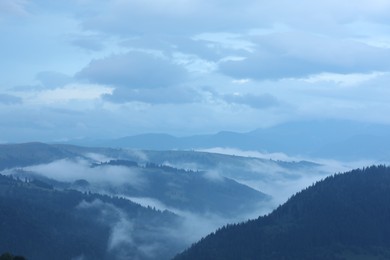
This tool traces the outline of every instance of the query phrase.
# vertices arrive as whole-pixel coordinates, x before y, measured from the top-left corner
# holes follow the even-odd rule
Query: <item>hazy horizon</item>
[[[89,138],[114,138],[144,133],[164,133],[180,136],[216,133],[220,131],[246,132],[290,122],[317,120],[339,120],[390,125],[389,87],[390,72],[389,2],[377,0],[362,0],[352,3],[301,0],[292,4],[282,0],[267,2],[248,0],[243,1],[165,0],[158,1],[122,0],[98,1],[85,0],[57,1],[3,0],[0,4],[0,31],[2,38],[0,45],[0,133],[0,142],[55,141]]]

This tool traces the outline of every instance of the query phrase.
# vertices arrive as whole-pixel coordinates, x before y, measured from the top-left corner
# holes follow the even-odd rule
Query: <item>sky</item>
[[[264,1],[260,0],[153,0],[0,0],[0,142],[49,141],[63,141],[85,138],[113,138],[143,133],[167,133],[180,136],[228,131],[244,132],[294,121],[328,119],[347,120],[390,125],[390,15],[390,0],[327,1],[299,0],[293,2],[285,0]]]

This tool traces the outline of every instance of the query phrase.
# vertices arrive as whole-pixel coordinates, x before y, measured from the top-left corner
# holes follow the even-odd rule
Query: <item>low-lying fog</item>
[[[168,210],[178,215],[183,219],[180,223],[170,229],[150,228],[145,236],[161,237],[160,244],[151,244],[145,243],[134,246],[134,236],[140,236],[140,232],[135,231],[136,226],[117,208],[112,205],[98,201],[91,203],[83,203],[79,204],[79,209],[100,208],[100,221],[106,221],[112,230],[107,250],[118,250],[118,259],[125,258],[127,252],[120,252],[126,248],[135,248],[142,253],[143,258],[150,259],[156,258],[164,246],[164,242],[178,243],[183,249],[218,228],[228,223],[244,221],[250,218],[254,218],[268,213],[288,199],[291,195],[329,175],[359,167],[367,166],[376,163],[371,161],[343,162],[317,159],[311,160],[306,158],[290,157],[281,153],[276,154],[242,151],[231,149],[213,148],[203,152],[235,155],[235,162],[224,161],[218,162],[205,169],[206,165],[197,161],[169,160],[164,161],[164,165],[180,169],[191,170],[198,174],[207,182],[219,183],[225,182],[228,178],[268,195],[272,198],[266,202],[259,202],[257,207],[250,212],[243,212],[229,217],[212,210],[204,212],[166,205],[160,198],[151,196],[147,193],[143,194],[142,191],[147,190],[154,180],[145,174],[142,167],[128,167],[120,165],[103,164],[98,167],[91,167],[92,163],[104,163],[117,158],[113,158],[108,155],[92,153],[85,154],[84,158],[59,160],[46,164],[30,166],[22,168],[24,175],[34,175],[56,180],[60,182],[73,183],[78,180],[86,180],[90,185],[86,188],[92,192],[118,196],[130,200],[143,206],[147,206],[161,210]],[[139,162],[148,162],[148,154],[140,151],[134,151],[130,153],[132,159],[139,158]],[[122,191],[124,187],[130,187],[140,191],[137,196],[131,196]],[[4,174],[15,174],[16,170],[4,170]],[[214,198],[205,194],[208,200],[213,200]],[[194,201],[185,201],[190,205]]]

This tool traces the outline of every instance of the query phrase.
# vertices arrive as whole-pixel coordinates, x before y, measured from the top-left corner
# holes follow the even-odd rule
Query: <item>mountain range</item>
[[[273,197],[232,178],[237,171],[237,178],[255,173],[250,170],[239,172],[239,169],[246,169],[249,162],[279,164],[274,161],[198,152],[162,151],[147,151],[105,148],[93,148],[59,144],[53,145],[41,143],[0,144],[0,234],[0,253],[7,252],[24,256],[29,260],[40,259],[169,259],[189,245],[221,225],[236,220],[246,219],[248,214],[269,208]],[[222,164],[226,166],[237,164],[229,173],[220,168]],[[286,163],[284,170],[288,171],[287,166],[299,168],[301,163]],[[302,167],[311,166],[303,162]]]
[[[240,248],[240,241],[245,242],[245,249],[251,252],[250,246],[267,238],[266,248],[271,245],[275,236],[275,244],[286,243],[286,248],[303,247],[298,244],[287,244],[284,237],[297,239],[290,232],[314,239],[309,232],[318,223],[310,221],[342,210],[342,206],[336,203],[338,199],[359,206],[353,198],[360,199],[355,190],[352,197],[348,194],[350,187],[359,187],[370,180],[353,181],[353,177],[345,179],[346,187],[336,188],[344,182],[338,182],[322,189],[309,188],[313,193],[300,192],[271,214],[270,212],[296,192],[334,172],[332,167],[311,161],[282,161],[187,150],[183,151],[175,150],[166,151],[77,146],[65,144],[24,143],[24,144],[0,144],[0,234],[0,253],[7,252],[24,256],[28,259],[140,259],[144,260],[169,259],[203,237],[226,224],[247,221],[247,224],[231,224],[197,243],[194,248],[209,248],[210,237],[219,237],[220,233],[231,235],[230,230],[245,230],[242,236],[247,236],[250,241],[227,238],[237,244],[221,245],[221,252],[218,243],[210,242],[218,252],[209,259],[225,259],[223,248],[227,246]],[[271,222],[273,227],[259,233],[250,233]],[[341,251],[351,255],[355,247],[349,245]],[[192,257],[193,248],[176,257]],[[192,259],[208,259],[206,249],[204,257],[196,254]],[[325,183],[342,178],[338,176],[325,179]],[[369,171],[389,171],[383,166]],[[259,252],[254,253],[268,257],[268,251]],[[332,230],[320,221],[323,230]],[[226,253],[240,257],[239,252]],[[362,189],[362,194],[369,194],[368,189]],[[340,176],[361,176],[348,173]],[[386,178],[376,182],[388,183]],[[249,259],[257,259],[250,252]],[[322,209],[322,205],[335,207]],[[304,212],[310,215],[299,218]],[[300,194],[315,194],[306,197]],[[44,246],[50,243],[50,249]],[[316,209],[312,216],[311,209]],[[348,219],[348,212],[343,212]],[[321,182],[313,187],[321,186]]]
[[[250,150],[258,151],[269,153],[281,152],[291,156],[298,156],[312,158],[324,158],[342,160],[359,160],[363,159],[388,160],[390,153],[387,148],[390,144],[390,126],[372,123],[362,123],[355,121],[321,120],[323,121],[310,121],[292,122],[278,125],[271,127],[258,129],[250,132],[242,133],[225,131],[214,134],[199,135],[180,137],[167,134],[155,133],[137,135],[124,137],[116,139],[96,140],[87,139],[73,140],[68,143],[81,145],[143,149],[152,150],[182,150],[203,149],[219,147],[224,147],[240,149],[245,151]]]

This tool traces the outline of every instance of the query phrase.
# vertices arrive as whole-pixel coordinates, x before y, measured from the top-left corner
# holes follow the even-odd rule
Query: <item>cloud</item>
[[[98,163],[105,163],[115,159],[116,158],[111,157],[101,154],[90,152],[92,153],[88,153],[84,154],[85,157],[94,161]]]
[[[208,60],[218,60],[224,57],[224,53],[217,50],[217,46],[213,46],[207,41],[186,35],[152,34],[142,35],[131,37],[122,42],[121,41],[121,46],[129,48],[141,49],[160,50],[166,53],[172,53],[176,52],[195,55],[201,58]]]
[[[107,245],[107,250],[109,255],[113,255],[115,259],[121,260],[132,259],[136,260],[169,259],[176,253],[184,249],[192,243],[196,241],[195,239],[190,241],[187,240],[188,235],[187,230],[182,229],[180,218],[175,219],[178,221],[169,221],[158,219],[157,213],[151,218],[147,216],[140,216],[129,214],[123,210],[109,203],[103,202],[99,199],[91,202],[82,201],[78,206],[78,210],[88,210],[97,211],[96,220],[109,227],[110,233]],[[144,208],[142,211],[146,211]]]
[[[36,79],[41,82],[42,86],[45,88],[55,88],[62,87],[72,82],[72,77],[62,73],[54,71],[41,71],[43,72],[39,72],[36,76]]]
[[[341,74],[360,73],[370,73],[376,71],[385,71],[390,70],[390,65],[385,61],[390,58],[390,49],[386,49],[367,45],[359,42],[328,37],[318,36],[306,33],[289,32],[255,37],[254,40],[258,46],[255,51],[239,60],[229,60],[220,63],[219,69],[223,73],[238,79],[247,78],[262,80],[276,80],[286,78],[300,78],[322,73],[337,73]]]
[[[25,15],[28,13],[26,9],[26,4],[27,6],[28,1],[24,0],[4,0],[0,1],[0,14],[6,15],[15,15],[19,16],[21,15]]]
[[[204,149],[200,149],[197,151],[203,152],[207,152],[220,154],[237,156],[244,157],[250,157],[269,160],[278,160],[290,162],[303,160],[303,158],[289,156],[281,152],[277,153],[269,153],[257,151],[245,151],[235,148],[216,147],[212,148]]]
[[[110,235],[108,240],[107,251],[111,253],[115,252],[116,259],[128,259],[130,255],[138,255],[139,253],[135,250],[138,245],[134,242],[134,226],[130,219],[124,212],[113,205],[112,204],[103,202],[99,200],[95,200],[91,202],[82,201],[77,208],[80,210],[98,210],[98,215],[97,217],[98,221],[110,227]]]
[[[168,87],[164,88],[144,89],[134,89],[122,87],[118,87],[110,94],[104,95],[104,99],[111,102],[117,103],[134,102],[141,102],[153,104],[179,104],[196,102],[201,98],[198,92],[189,88],[181,87]]]
[[[70,41],[72,44],[82,49],[90,51],[102,51],[105,47],[104,43],[104,39],[102,36],[94,35],[74,35]]]
[[[46,89],[39,92],[33,96],[30,100],[32,102],[37,102],[43,104],[63,103],[67,103],[73,101],[78,101],[95,100],[99,99],[103,95],[112,93],[113,89],[102,85],[92,84],[85,84],[73,83],[63,87],[51,89]]]
[[[80,0],[59,1],[39,0],[35,1],[3,0],[0,4],[1,23],[0,30],[3,34],[0,65],[8,70],[3,73],[1,84],[5,90],[17,85],[30,86],[13,93],[23,99],[23,106],[3,106],[1,132],[4,140],[23,141],[30,139],[51,141],[87,137],[98,138],[115,137],[146,132],[165,132],[182,135],[216,132],[221,130],[246,131],[286,121],[330,117],[389,123],[389,117],[379,111],[388,111],[386,82],[380,82],[382,89],[373,91],[378,81],[368,77],[366,84],[360,76],[381,73],[390,69],[386,62],[389,58],[389,2],[381,0],[359,0],[353,4],[334,0],[318,2],[300,0],[293,4],[286,0],[263,2],[252,0],[235,1],[177,0],[148,1],[134,0],[120,0],[102,1]],[[112,91],[93,95],[89,87],[79,81],[112,87]],[[359,91],[340,92],[340,85],[350,85],[363,86]],[[86,91],[70,89],[50,92],[44,91],[66,88],[71,84],[84,85]],[[29,11],[27,16],[8,19],[7,13],[13,15]],[[201,90],[206,86],[213,90],[215,94]],[[64,115],[63,111],[72,111],[73,115]],[[23,124],[12,117],[23,118]],[[85,99],[86,93],[95,98]],[[51,102],[43,102],[42,97],[46,98]],[[130,113],[133,120],[127,120]]]
[[[372,72],[374,73],[363,74],[359,73],[347,74],[325,73],[318,74],[302,79],[304,81],[310,83],[325,82],[330,83],[334,83],[343,86],[347,87],[356,86],[361,84],[367,82],[377,79],[379,77],[384,76],[390,73],[376,72]]]
[[[350,170],[384,162],[380,161],[365,160],[357,161],[350,161],[346,162],[319,158],[313,158],[294,156],[290,156],[283,153],[269,153],[257,151],[248,151],[232,148],[217,148],[203,149],[199,151],[246,157],[240,160],[240,163],[230,163],[221,164],[216,167],[216,171],[225,177],[231,178],[254,189],[263,192],[272,196],[272,199],[268,205],[262,205],[257,213],[268,213],[267,209],[270,211],[285,201],[295,193],[332,174],[336,173],[345,172]],[[306,164],[310,162],[314,164]]]
[[[0,94],[0,104],[8,105],[21,104],[22,102],[22,98],[15,96],[7,94]]]
[[[145,207],[153,207],[161,211],[166,210],[172,212],[181,217],[180,221],[175,226],[170,229],[159,230],[161,237],[162,233],[166,238],[171,239],[181,246],[186,247],[210,233],[223,226],[229,223],[244,221],[248,219],[246,214],[239,215],[232,218],[228,218],[216,214],[210,213],[199,214],[195,212],[186,211],[175,208],[169,207],[155,199],[142,197],[124,197]],[[211,181],[223,181],[222,175],[216,171],[214,171],[213,175],[220,175],[217,179],[212,179],[217,176],[212,177]],[[252,215],[258,217],[257,212]],[[204,176],[205,178],[209,178],[211,176]],[[263,203],[261,207],[265,207]]]
[[[237,94],[230,94],[228,95],[223,95],[222,97],[226,102],[230,103],[246,105],[253,108],[258,109],[265,109],[280,105],[279,104],[279,101],[273,96],[269,94],[260,95],[250,94],[243,94],[245,95]]]
[[[88,31],[98,31],[128,37],[143,35],[159,35],[163,34],[178,35],[192,35],[207,32],[232,32],[269,27],[275,24],[287,24],[299,30],[304,30],[326,34],[345,33],[343,26],[348,23],[358,20],[373,20],[383,22],[388,21],[389,4],[382,0],[371,1],[367,0],[359,0],[352,5],[348,2],[344,3],[334,0],[318,2],[314,2],[307,0],[299,0],[293,4],[286,0],[278,0],[270,2],[261,2],[254,0],[244,0],[239,2],[216,0],[212,1],[200,0],[162,0],[158,2],[136,0],[124,1],[118,0],[93,2],[84,0],[78,1],[79,18],[84,29]]]
[[[95,7],[91,15],[83,18],[83,27],[88,30],[97,30],[107,32],[114,32],[121,35],[129,35],[161,33],[162,32],[173,34],[185,34],[207,30],[213,30],[234,29],[239,27],[246,22],[255,20],[253,16],[246,16],[236,9],[244,11],[252,5],[253,1],[245,1],[239,4],[231,1],[219,1],[191,0],[180,1],[178,0],[163,0],[158,2],[133,0],[131,1],[113,1]],[[123,20],[129,21],[123,24]],[[101,11],[106,9],[106,13]]]
[[[115,87],[112,93],[104,95],[105,100],[116,103],[137,102],[156,104],[183,103],[191,103],[199,99],[199,94],[190,88],[180,85],[186,78],[188,73],[182,66],[174,63],[167,58],[156,54],[137,51],[133,51],[125,54],[114,55],[107,58],[92,61],[89,65],[77,74],[77,78],[82,79],[86,79],[91,82],[101,84],[109,85]]]
[[[104,58],[91,61],[89,65],[80,71],[76,76],[81,79],[85,79],[91,82],[101,84],[134,89],[167,87],[176,85],[181,82],[186,75],[186,71],[178,65],[174,64],[164,57],[159,57],[156,55],[143,52],[133,51],[125,54],[119,54]]]
[[[120,195],[120,197],[122,197],[141,205],[145,207],[151,207],[161,211],[167,210],[171,210],[169,211],[173,210],[158,200],[154,198],[144,197],[131,197],[123,195]]]
[[[24,168],[28,171],[31,171],[43,176],[61,181],[72,182],[79,179],[84,179],[91,183],[99,184],[100,183],[107,183],[115,185],[129,184],[136,188],[141,188],[148,183],[137,170],[122,166],[109,166],[109,165],[93,168],[91,168],[89,162],[81,159],[76,161],[67,159],[63,159],[46,164],[31,166]],[[96,157],[95,153],[94,157]]]
[[[208,170],[203,173],[202,176],[203,177],[208,180],[214,182],[223,182],[225,179],[221,173],[215,170]]]

